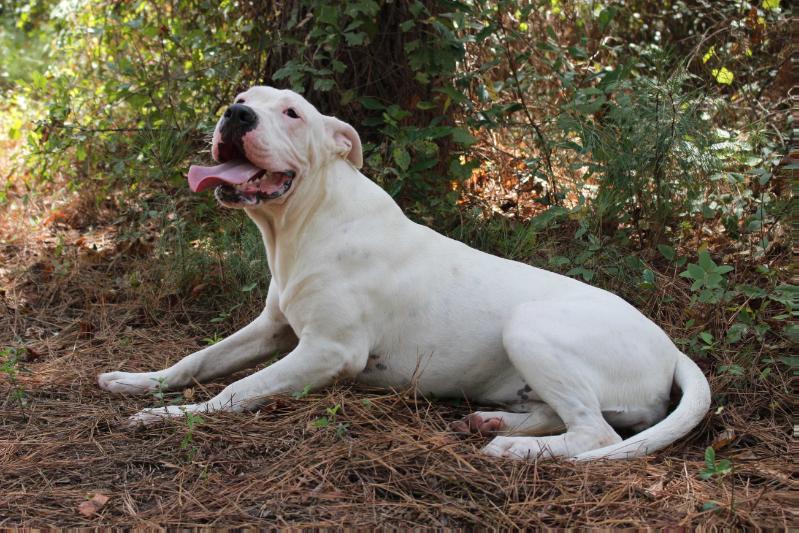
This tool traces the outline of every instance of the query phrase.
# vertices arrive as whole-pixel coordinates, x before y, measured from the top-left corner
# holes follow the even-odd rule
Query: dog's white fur
[[[479,413],[471,422],[484,423],[499,433],[483,450],[490,455],[510,457],[563,456],[581,459],[634,457],[654,452],[686,434],[702,420],[710,405],[709,384],[697,366],[677,349],[662,330],[621,298],[573,279],[480,252],[407,219],[389,195],[358,171],[362,162],[360,141],[352,126],[322,114],[295,92],[257,86],[237,96],[258,113],[258,127],[244,136],[245,154],[255,165],[274,171],[296,169],[297,175],[289,194],[245,209],[262,233],[272,277],[264,311],[250,324],[224,340],[188,356],[165,370],[143,373],[111,372],[99,376],[99,385],[112,392],[141,393],[155,390],[160,382],[173,389],[225,375],[272,357],[275,352],[292,350],[273,364],[232,384],[207,402],[187,406],[145,409],[131,419],[145,423],[188,411],[251,410],[270,395],[326,386],[338,378],[349,378],[378,387],[401,387],[413,381],[420,391],[440,397],[466,397],[475,403],[504,405],[510,412]],[[683,391],[681,402],[665,419],[673,382]],[[623,442],[612,426],[644,430]],[[301,119],[286,116],[287,107],[295,108]],[[214,157],[220,136],[214,135]],[[551,435],[565,426],[565,433]]]

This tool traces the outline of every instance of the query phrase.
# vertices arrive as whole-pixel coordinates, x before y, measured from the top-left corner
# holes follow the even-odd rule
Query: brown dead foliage
[[[188,448],[180,446],[188,430],[183,420],[143,429],[125,429],[124,419],[157,399],[110,395],[96,387],[96,374],[111,369],[144,370],[160,368],[199,348],[209,315],[198,300],[153,312],[142,291],[113,282],[139,261],[144,268],[148,258],[132,258],[114,247],[110,226],[70,227],[55,218],[32,227],[29,211],[5,211],[0,224],[0,347],[29,348],[17,379],[26,396],[22,404],[14,399],[12,383],[0,374],[0,527],[193,526],[238,526],[483,527],[512,529],[541,526],[637,527],[642,526],[797,527],[795,469],[792,462],[788,419],[781,406],[788,406],[787,377],[773,373],[768,380],[733,389],[725,379],[712,378],[715,397],[725,404],[688,437],[654,456],[632,461],[580,463],[565,461],[515,462],[484,457],[479,452],[483,437],[458,438],[447,427],[474,406],[419,398],[411,391],[373,391],[342,384],[302,398],[279,397],[254,413],[205,415]],[[719,479],[699,480],[705,446],[720,443],[719,458],[731,459],[735,471]],[[312,424],[331,406],[341,405],[334,423],[322,428]],[[199,400],[209,397],[224,384],[210,384],[183,393]],[[679,287],[669,285],[677,277],[659,272],[664,287],[680,302]],[[88,513],[77,512],[80,506],[98,495],[109,498]],[[667,320],[679,315],[654,306],[649,314]],[[718,508],[702,511],[707,502],[716,502]]]

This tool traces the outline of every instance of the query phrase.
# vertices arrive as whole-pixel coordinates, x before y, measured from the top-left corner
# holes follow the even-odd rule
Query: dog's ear
[[[334,142],[336,153],[342,157],[347,159],[359,170],[363,164],[363,157],[361,141],[357,132],[352,126],[334,117],[326,117],[326,127]]]

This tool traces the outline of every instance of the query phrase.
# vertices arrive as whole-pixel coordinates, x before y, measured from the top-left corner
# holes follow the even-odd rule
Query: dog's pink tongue
[[[238,185],[246,182],[264,170],[251,164],[245,160],[234,160],[212,167],[208,167],[197,165],[192,165],[189,170],[188,175],[188,179],[191,190],[195,192],[199,192],[223,183],[234,185]]]

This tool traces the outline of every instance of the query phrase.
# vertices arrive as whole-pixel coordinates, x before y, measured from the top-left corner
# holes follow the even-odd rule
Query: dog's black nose
[[[257,116],[253,109],[248,106],[241,104],[235,104],[228,107],[223,116],[226,120],[244,127],[252,127],[257,121]]]
[[[227,108],[223,115],[220,131],[224,142],[235,142],[240,140],[243,134],[255,128],[258,120],[257,115],[251,107],[241,104],[234,104]]]

